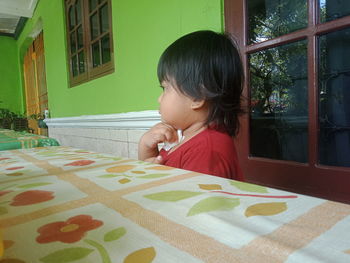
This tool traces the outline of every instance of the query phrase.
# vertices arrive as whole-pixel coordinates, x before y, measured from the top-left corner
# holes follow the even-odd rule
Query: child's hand
[[[162,123],[159,123],[154,126],[141,137],[139,144],[139,149],[138,151],[140,160],[145,160],[145,159],[157,157],[159,153],[158,148],[158,143],[161,143],[166,141],[172,143],[170,142],[174,142],[178,140],[177,131],[172,127],[166,124]]]
[[[146,162],[150,162],[156,164],[163,164],[163,162],[164,162],[162,157],[159,155],[157,157],[153,157],[143,160]]]

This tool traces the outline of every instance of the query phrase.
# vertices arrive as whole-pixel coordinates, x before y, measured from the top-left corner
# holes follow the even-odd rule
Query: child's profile
[[[163,91],[158,99],[161,118],[162,122],[155,125],[140,138],[139,145],[139,159],[183,169],[232,179],[243,180],[243,176],[239,165],[233,138],[237,133],[239,128],[239,121],[238,116],[242,113],[241,104],[241,97],[243,82],[243,71],[239,53],[232,40],[229,36],[211,31],[196,31],[180,38],[170,45],[161,55],[158,65],[158,78]],[[158,143],[164,143],[165,147],[158,151]]]

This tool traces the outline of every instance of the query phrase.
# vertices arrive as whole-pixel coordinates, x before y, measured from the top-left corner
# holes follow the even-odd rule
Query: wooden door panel
[[[26,105],[26,111],[28,116],[41,114],[42,116],[46,108],[48,110],[48,99],[46,83],[45,61],[44,54],[44,50],[43,33],[41,32],[31,45],[30,45],[24,58],[24,75],[25,83]],[[36,120],[31,119],[28,124],[30,129],[32,129],[34,133],[45,135],[48,135],[46,128],[39,128]]]

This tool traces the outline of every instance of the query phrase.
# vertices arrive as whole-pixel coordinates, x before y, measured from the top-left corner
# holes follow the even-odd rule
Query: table
[[[0,222],[5,248],[2,262],[33,262],[37,263],[72,262],[127,262],[187,262],[308,262],[350,262],[350,205],[236,181],[139,161],[68,147],[54,146],[50,147],[24,149],[0,152]]]
[[[50,146],[57,146],[60,144],[54,138],[50,138],[45,136],[34,134],[22,131],[17,131],[5,129],[0,129],[0,151],[2,150],[6,150],[37,147]]]

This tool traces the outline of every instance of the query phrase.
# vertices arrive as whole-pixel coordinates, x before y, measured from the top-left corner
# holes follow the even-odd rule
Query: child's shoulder
[[[224,129],[208,128],[202,132],[195,138],[194,142],[202,147],[204,147],[211,146],[212,148],[221,147],[232,147],[233,143],[233,139]]]

